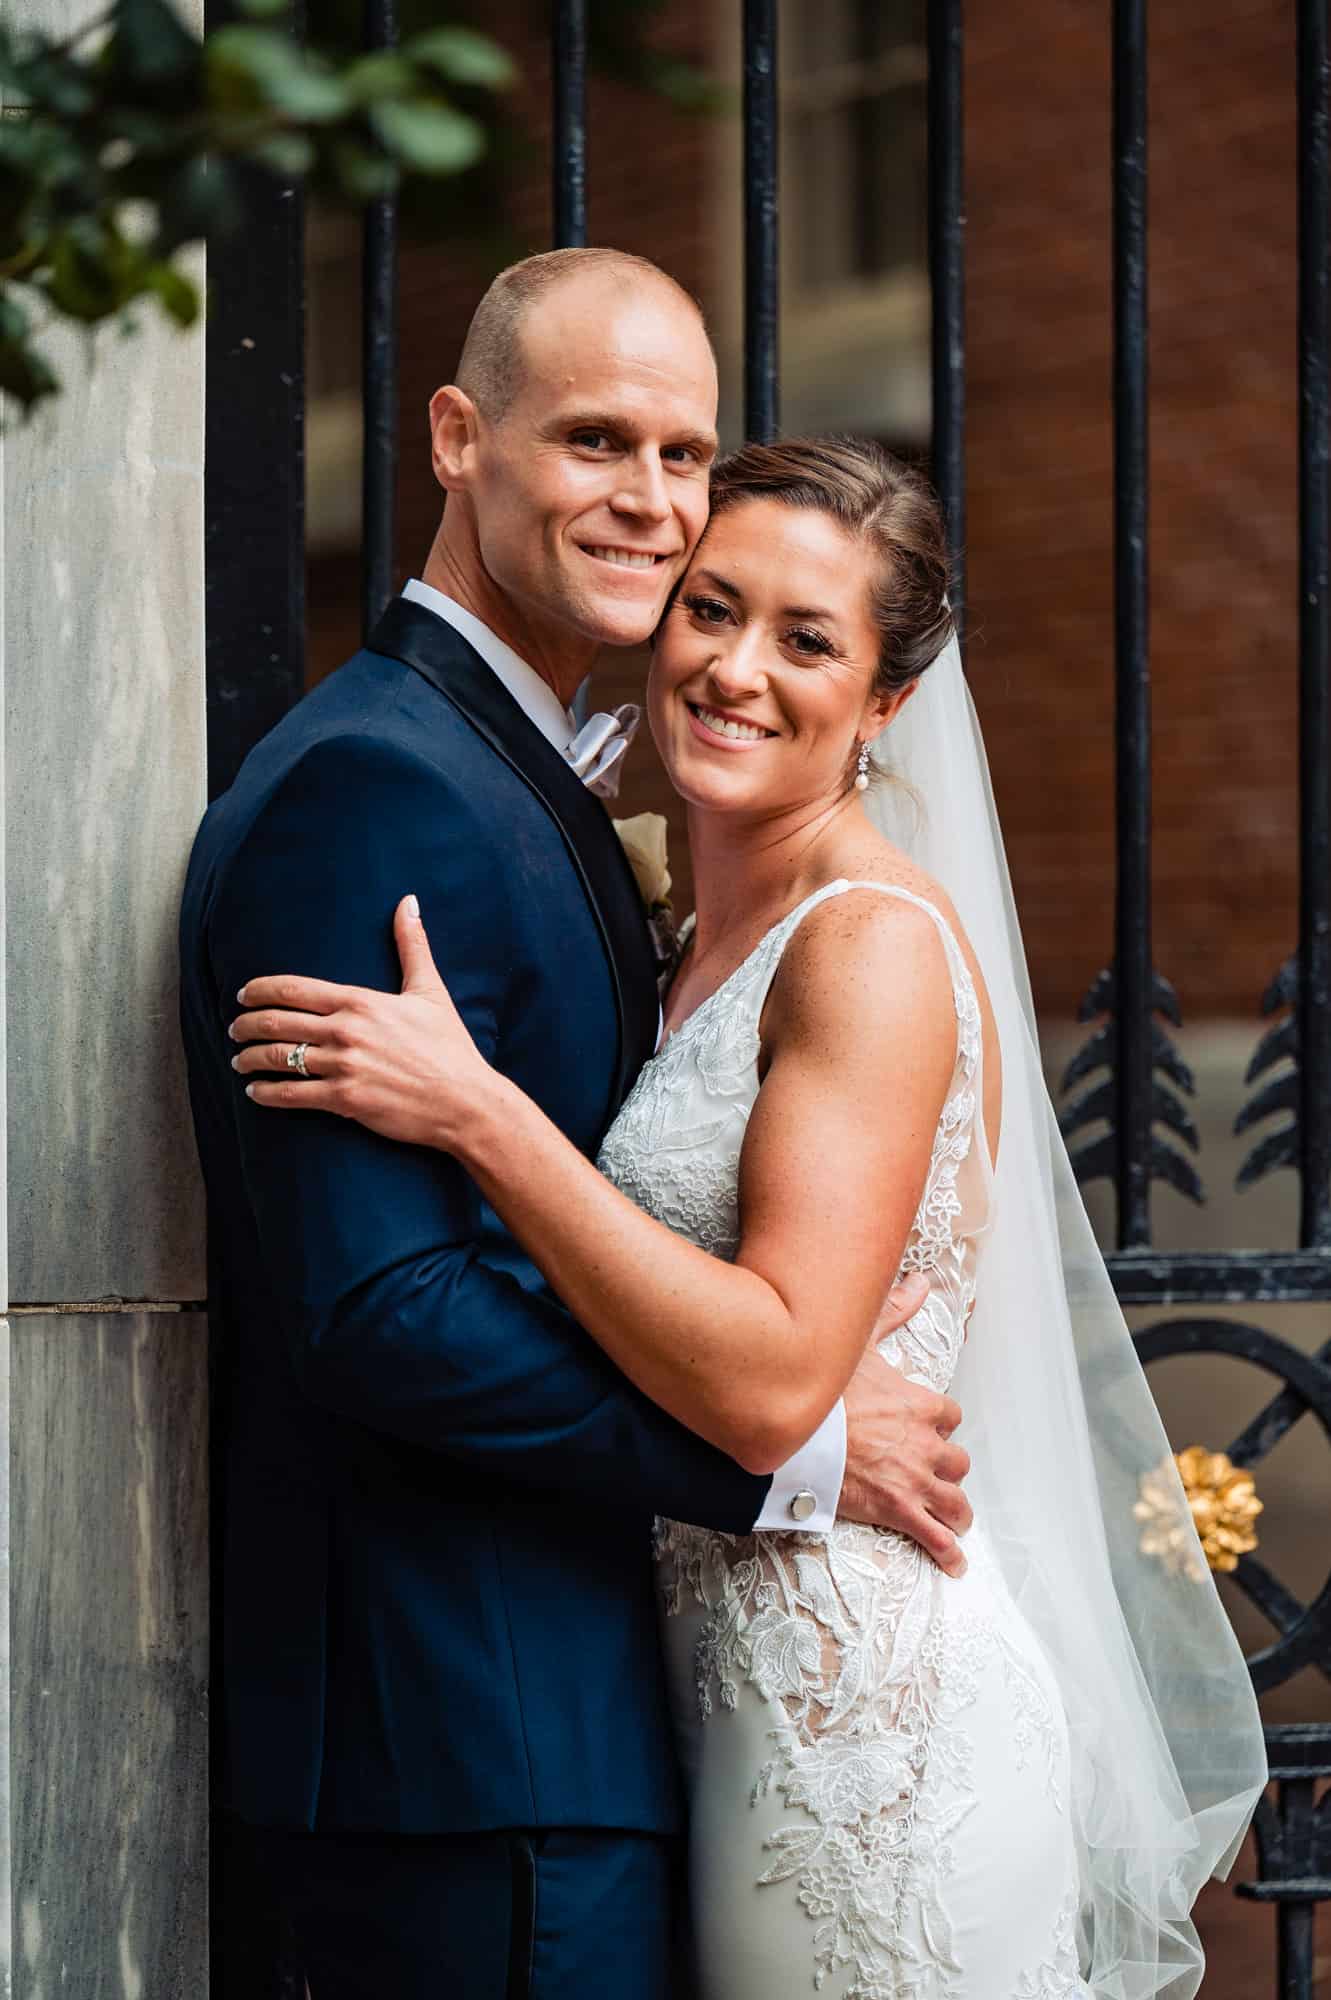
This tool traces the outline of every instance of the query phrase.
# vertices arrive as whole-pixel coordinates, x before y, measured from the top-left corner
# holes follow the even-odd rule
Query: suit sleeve
[[[266,1110],[250,1102],[234,1076],[234,1111],[247,1194],[294,1368],[306,1394],[340,1415],[483,1469],[496,1479],[744,1532],[755,1522],[770,1488],[667,1416],[628,1383],[548,1291],[533,1292],[485,1261],[479,1240],[480,1195],[453,1159],[428,1149],[396,1145],[332,1114]],[[401,981],[390,924],[401,895],[417,892],[442,976],[482,1053],[494,1060],[514,990],[510,886],[498,840],[434,767],[379,742],[346,737],[315,746],[284,780],[228,864],[207,925],[222,1061],[238,988],[249,978],[284,970],[392,991]]]

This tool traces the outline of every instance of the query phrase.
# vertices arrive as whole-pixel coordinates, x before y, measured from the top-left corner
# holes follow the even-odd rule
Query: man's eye
[[[608,434],[603,431],[595,430],[581,430],[573,433],[571,439],[574,444],[582,448],[594,450],[598,449],[609,442]]]
[[[682,446],[666,447],[662,454],[663,458],[675,463],[691,465],[699,462],[699,455],[692,447]]]
[[[729,609],[722,601],[700,596],[693,596],[685,598],[685,604],[692,614],[705,623],[718,624],[725,621],[729,615]]]

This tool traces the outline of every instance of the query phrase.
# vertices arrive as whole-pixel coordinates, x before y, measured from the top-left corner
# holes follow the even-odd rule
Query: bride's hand
[[[254,1078],[246,1092],[260,1106],[329,1112],[348,1117],[391,1140],[455,1151],[461,1117],[476,1091],[495,1074],[477,1049],[436,968],[415,896],[406,896],[394,912],[394,931],[403,973],[402,990],[395,994],[291,975],[265,976],[248,981],[237,996],[245,1010],[229,1027],[231,1038],[246,1045],[233,1060],[233,1068]],[[288,1060],[298,1048],[304,1050],[305,1076]]]

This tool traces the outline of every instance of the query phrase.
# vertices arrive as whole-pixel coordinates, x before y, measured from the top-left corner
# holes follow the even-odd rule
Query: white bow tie
[[[612,711],[595,713],[579,730],[564,753],[574,772],[594,794],[603,798],[617,797],[622,773],[622,762],[641,720],[641,710],[636,704],[626,704]]]

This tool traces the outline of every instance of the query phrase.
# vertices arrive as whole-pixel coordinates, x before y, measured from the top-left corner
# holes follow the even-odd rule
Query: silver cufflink
[[[789,1501],[789,1512],[796,1521],[802,1522],[808,1520],[815,1512],[817,1508],[816,1494],[807,1489],[801,1489]]]

